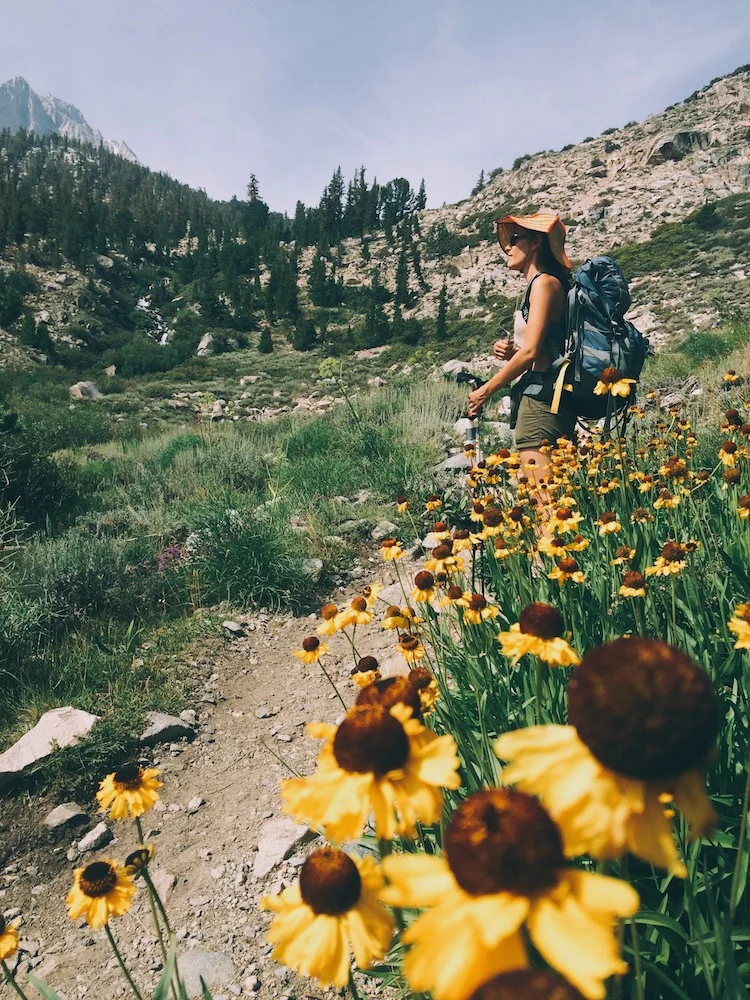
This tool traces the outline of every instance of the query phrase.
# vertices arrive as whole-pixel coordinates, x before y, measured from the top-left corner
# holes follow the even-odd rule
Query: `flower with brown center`
[[[386,538],[381,543],[381,556],[386,561],[393,561],[404,557],[405,553],[401,544],[396,538]]]
[[[552,537],[542,536],[537,543],[537,548],[539,552],[550,557],[563,557],[567,553],[570,543],[561,537]]]
[[[637,380],[630,378],[624,378],[619,371],[619,370],[613,367],[608,367],[601,372],[600,377],[593,391],[597,395],[611,394],[613,396],[625,398],[629,396]]]
[[[722,377],[723,381],[728,384],[734,384],[739,383],[741,384],[742,380],[735,370],[729,369]]]
[[[578,552],[583,551],[591,545],[589,540],[579,533],[578,533],[573,536],[573,540],[567,544],[569,551]]]
[[[460,599],[455,603],[464,609],[463,614],[463,619],[464,623],[475,625],[481,624],[484,621],[494,619],[499,613],[498,608],[489,604],[484,596],[478,593],[474,593]]]
[[[433,511],[442,508],[442,498],[438,495],[434,494],[427,496],[425,504],[426,510]]]
[[[315,636],[306,636],[302,642],[302,649],[294,651],[292,655],[299,659],[306,664],[316,663],[324,655],[329,652],[329,646]]]
[[[486,538],[496,536],[502,532],[504,525],[504,516],[502,510],[497,507],[488,507],[483,514],[482,522],[483,526],[482,535]]]
[[[338,607],[332,603],[328,603],[321,610],[322,623],[318,628],[316,633],[330,636],[340,631],[339,617],[340,613]]]
[[[568,580],[578,583],[584,583],[584,576],[577,561],[573,558],[569,557],[565,557],[559,561],[553,570],[547,574],[548,578],[555,580],[562,586]]]
[[[126,764],[109,774],[101,782],[96,795],[101,812],[109,810],[111,820],[117,820],[138,817],[151,809],[159,799],[159,790],[163,783],[157,779],[161,771],[154,768],[145,768],[135,764]]]
[[[522,928],[546,961],[560,972],[588,998],[604,998],[604,980],[628,968],[620,957],[616,932],[617,918],[632,915],[638,908],[637,892],[622,881],[566,867],[560,832],[544,808],[534,799],[516,790],[491,788],[473,794],[458,807],[445,834],[445,857],[413,854],[392,855],[382,865],[389,883],[380,896],[390,905],[428,909],[404,933],[404,943],[411,945],[404,963],[404,974],[413,991],[430,991],[437,1000],[467,1000],[477,988],[496,975],[525,967],[528,963]]]
[[[740,484],[742,477],[740,469],[736,467],[726,467],[722,473],[722,483],[725,490],[729,488]]]
[[[599,528],[599,535],[604,536],[621,531],[621,524],[615,512],[611,511],[607,511],[602,513],[599,519],[595,522]]]
[[[535,656],[550,666],[577,666],[580,662],[580,657],[564,637],[564,624],[562,616],[556,608],[542,602],[536,602],[526,606],[521,612],[518,623],[511,625],[509,631],[500,633],[497,637],[504,655],[511,659],[514,667],[522,656],[529,654]]]
[[[442,542],[433,549],[431,559],[425,562],[425,569],[436,575],[442,573],[450,575],[457,573],[462,572],[464,567],[462,556],[453,554],[453,544],[446,542]]]
[[[747,520],[750,516],[750,494],[743,494],[738,501],[737,512],[741,519]]]
[[[636,550],[626,545],[622,545],[617,548],[614,559],[610,560],[610,565],[617,565],[630,564],[635,556]]]
[[[661,488],[659,491],[658,496],[653,505],[655,509],[674,509],[680,504],[680,496],[673,494],[668,488]]]
[[[378,894],[385,883],[373,857],[350,855],[334,847],[326,846],[312,852],[301,867],[299,884],[285,888],[280,894],[263,898],[260,906],[275,913],[268,934],[268,941],[275,946],[271,957],[297,972],[317,979],[322,987],[343,987],[349,982],[351,954],[359,968],[366,968],[387,952],[393,934],[393,918],[378,900]]]
[[[441,607],[457,605],[460,601],[464,600],[468,601],[471,595],[468,591],[464,591],[459,585],[450,586],[446,591],[445,596],[438,602]]]
[[[406,614],[407,609],[402,609],[395,605],[391,605],[386,609],[385,616],[381,622],[383,628],[389,630],[403,630],[409,628],[412,618]]]
[[[646,576],[656,575],[661,576],[677,575],[683,571],[687,564],[685,560],[686,550],[685,546],[670,539],[663,545],[659,555],[655,560],[653,566],[646,567]]]
[[[2,913],[0,913],[0,962],[4,962],[11,957],[17,952],[19,940],[17,924],[7,923]]]
[[[399,513],[406,513],[409,508],[409,502],[407,496],[400,495],[397,499],[397,509]]]
[[[397,676],[380,679],[363,688],[359,693],[355,705],[380,705],[388,709],[398,704],[403,704],[411,709],[413,718],[421,719],[421,703],[418,691],[408,676]]]
[[[423,658],[425,654],[424,648],[418,637],[414,635],[406,635],[402,634],[399,638],[398,650],[403,656],[407,663],[413,663]]]
[[[470,536],[470,532],[466,529],[455,529],[452,538],[452,553],[455,554],[461,551],[470,549],[472,544]]]
[[[579,523],[583,520],[583,516],[578,512],[567,506],[564,506],[557,509],[546,525],[547,530],[553,534],[562,534],[569,531],[576,531]]]
[[[687,479],[689,471],[686,461],[676,456],[671,456],[659,470],[660,475],[666,479],[670,479],[677,482],[681,482]]]
[[[625,573],[623,577],[623,581],[618,592],[620,596],[635,598],[645,598],[646,593],[645,586],[645,578],[641,572],[631,570]]]
[[[438,521],[434,523],[431,534],[432,534],[438,543],[444,541],[450,537],[450,529],[447,521]]]
[[[633,523],[644,524],[654,522],[654,515],[649,512],[646,508],[638,507],[640,508],[635,508],[631,514],[631,522]]]
[[[353,598],[348,607],[341,611],[337,616],[337,621],[340,629],[344,629],[352,625],[356,626],[369,624],[373,620],[374,614],[369,608],[367,599],[363,596],[359,595]]]
[[[614,858],[630,852],[679,876],[686,873],[673,838],[670,815],[664,811],[664,802],[673,800],[690,825],[694,839],[708,835],[716,819],[705,792],[704,770],[715,740],[718,720],[717,702],[708,675],[681,652],[658,640],[630,636],[590,650],[571,678],[568,691],[570,725],[534,727],[502,735],[495,744],[496,755],[509,763],[503,771],[503,780],[539,797],[562,830],[567,855],[573,857],[588,853],[597,859]]]
[[[741,454],[737,444],[731,440],[727,440],[722,445],[718,453],[718,457],[724,466],[733,467],[736,463],[737,459]]]
[[[433,574],[426,570],[417,573],[414,578],[414,587],[411,593],[411,599],[416,603],[430,603],[435,597],[435,580]]]
[[[130,875],[117,862],[106,859],[100,859],[74,871],[74,883],[67,897],[68,914],[71,919],[75,920],[83,916],[92,928],[97,929],[108,923],[111,917],[121,916],[129,910],[137,890]]]
[[[145,845],[140,846],[133,852],[127,856],[124,865],[124,871],[131,876],[136,877],[147,869],[151,861],[155,857],[156,850],[153,844]]]
[[[351,672],[352,679],[358,687],[365,688],[369,685],[381,679],[378,660],[372,656],[364,656],[359,659],[356,666]]]
[[[484,984],[471,995],[470,1000],[584,1000],[583,995],[564,978],[551,970],[527,969],[517,969],[496,976]]]
[[[737,636],[737,640],[734,645],[734,649],[750,649],[750,603],[741,603],[735,609],[728,623],[728,629]]]
[[[308,726],[308,734],[325,742],[319,756],[316,771],[309,777],[285,779],[280,787],[286,813],[316,828],[324,828],[328,837],[340,841],[357,838],[362,833],[370,813],[374,813],[376,836],[390,840],[397,834],[412,836],[419,821],[428,824],[436,821],[442,810],[442,788],[459,788],[459,761],[453,736],[437,736],[412,717],[411,709],[400,703],[388,709],[381,704],[357,705],[348,712],[339,726],[317,724]]]

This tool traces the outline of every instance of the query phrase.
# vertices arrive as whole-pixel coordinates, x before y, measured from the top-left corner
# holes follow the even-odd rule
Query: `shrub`
[[[705,361],[715,361],[730,353],[731,347],[725,337],[715,331],[701,330],[690,333],[678,344],[678,350],[695,364],[699,364]]]
[[[516,170],[524,163],[531,159],[531,154],[525,154],[518,157],[514,160],[512,165],[511,170]]]
[[[621,148],[620,144],[609,139],[605,141],[604,148],[605,153],[609,154],[615,152]]]

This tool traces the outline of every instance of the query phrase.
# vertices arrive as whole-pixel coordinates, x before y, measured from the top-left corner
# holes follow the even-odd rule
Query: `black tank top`
[[[560,320],[551,320],[548,324],[544,342],[544,346],[553,360],[564,355],[566,335],[566,328],[565,319]],[[528,284],[522,305],[521,310],[524,321],[528,321],[530,295],[532,286],[537,277],[543,272],[538,272]]]

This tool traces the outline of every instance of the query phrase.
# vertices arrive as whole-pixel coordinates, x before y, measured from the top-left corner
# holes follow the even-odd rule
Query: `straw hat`
[[[566,228],[560,219],[559,215],[545,212],[540,212],[530,215],[508,215],[495,222],[497,233],[498,241],[503,248],[508,245],[513,228],[517,227],[536,232],[542,233],[548,236],[551,251],[558,262],[567,269],[571,269],[571,262],[565,252],[564,247],[566,235]]]

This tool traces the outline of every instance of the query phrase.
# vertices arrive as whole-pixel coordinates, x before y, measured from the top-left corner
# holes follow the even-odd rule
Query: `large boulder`
[[[10,748],[0,755],[0,789],[11,784],[37,763],[52,754],[56,748],[62,748],[72,745],[89,732],[99,717],[69,706],[47,711],[39,720],[37,724]]]
[[[658,165],[668,161],[679,161],[687,155],[705,150],[711,145],[711,137],[709,133],[696,130],[682,130],[674,133],[670,136],[660,136],[652,148],[647,158],[647,165]]]
[[[69,388],[69,392],[70,398],[77,401],[92,400],[97,400],[103,398],[103,395],[95,384],[95,383],[87,381],[82,381],[75,384]]]

